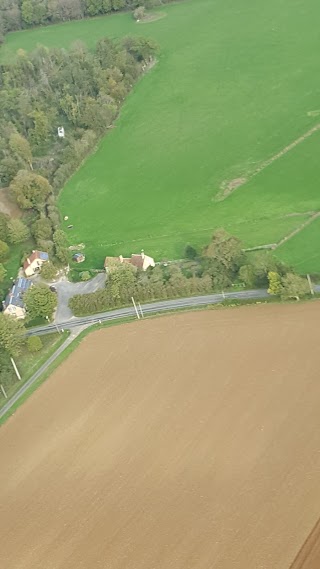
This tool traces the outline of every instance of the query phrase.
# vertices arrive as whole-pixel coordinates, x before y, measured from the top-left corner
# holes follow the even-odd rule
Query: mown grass
[[[215,200],[222,182],[249,175],[263,162],[280,151],[319,122],[320,117],[309,113],[320,109],[320,82],[318,55],[320,40],[317,23],[320,13],[318,0],[310,0],[306,9],[304,0],[271,0],[263,5],[247,0],[239,0],[235,5],[233,0],[188,0],[165,7],[166,17],[142,26],[135,24],[129,13],[70,23],[9,35],[1,56],[9,59],[19,46],[30,51],[37,43],[66,47],[79,38],[91,47],[97,39],[105,35],[120,37],[129,33],[152,36],[161,46],[158,63],[139,83],[124,105],[116,127],[102,141],[98,148],[66,185],[59,199],[61,212],[75,226],[68,236],[73,243],[85,242],[86,267],[102,267],[104,255],[129,254],[143,248],[157,259],[182,257],[186,242],[202,247],[216,228],[222,226],[242,238],[246,247],[276,242],[301,224],[299,218],[285,218],[288,214],[320,209],[320,195],[315,184],[320,174],[320,164],[317,159],[320,134],[316,133],[221,202]],[[295,250],[288,253],[287,261],[295,266],[298,257]],[[320,263],[316,260],[313,267],[320,272]]]

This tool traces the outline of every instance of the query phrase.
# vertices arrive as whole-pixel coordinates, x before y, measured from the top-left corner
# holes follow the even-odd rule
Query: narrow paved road
[[[149,314],[175,310],[200,306],[220,303],[227,299],[238,299],[242,300],[255,299],[263,299],[268,297],[267,290],[263,289],[257,290],[249,290],[237,292],[218,293],[209,295],[199,296],[142,304],[141,307],[144,314]],[[131,316],[135,316],[135,312],[133,306],[105,312],[85,317],[72,317],[67,320],[52,324],[33,328],[28,331],[28,335],[39,335],[57,331],[57,329],[73,329],[79,326],[88,326],[95,323],[121,319]]]
[[[14,404],[42,374],[47,370],[50,365],[79,334],[85,329],[96,323],[122,319],[129,317],[135,317],[135,311],[132,306],[85,317],[72,317],[67,320],[45,326],[34,328],[28,331],[27,335],[40,335],[61,330],[70,330],[71,334],[68,338],[48,360],[21,388],[6,404],[0,411],[0,418],[4,416]],[[251,299],[262,300],[268,297],[267,289],[260,289],[258,290],[248,290],[237,292],[230,292],[162,301],[144,304],[141,306],[143,314],[154,314],[164,312],[173,311],[185,308],[190,308],[220,303],[227,299],[249,300]],[[320,284],[313,287],[316,292],[320,292]]]

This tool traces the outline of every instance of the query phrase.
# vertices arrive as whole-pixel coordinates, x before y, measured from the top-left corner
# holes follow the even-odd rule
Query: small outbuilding
[[[72,256],[72,260],[77,263],[81,263],[85,261],[85,255],[81,253],[76,253]]]

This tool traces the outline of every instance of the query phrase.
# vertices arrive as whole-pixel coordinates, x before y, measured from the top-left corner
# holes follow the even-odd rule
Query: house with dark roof
[[[106,257],[104,264],[105,270],[108,271],[108,268],[112,263],[117,262],[122,263],[126,263],[130,264],[138,269],[145,271],[150,267],[154,267],[155,263],[153,258],[145,254],[143,249],[140,254],[132,254],[130,258],[126,258],[121,255],[118,257]]]
[[[3,313],[18,318],[16,319],[21,319],[25,318],[26,312],[23,299],[24,294],[32,285],[32,281],[29,280],[23,277],[19,277],[13,285],[5,300],[3,303]]]
[[[27,258],[23,265],[24,272],[27,277],[33,276],[35,274],[39,272],[43,264],[44,263],[48,261],[49,259],[48,253],[40,251],[34,250],[31,255]]]

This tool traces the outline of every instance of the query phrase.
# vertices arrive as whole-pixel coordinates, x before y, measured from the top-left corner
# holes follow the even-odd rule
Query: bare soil
[[[1,566],[7,569],[287,569],[319,569],[319,539],[307,539],[318,522],[320,511],[320,427],[319,335],[320,303],[315,301],[307,304],[249,306],[237,309],[191,313],[142,321],[92,333],[55,373],[16,413],[0,430],[0,510]],[[305,550],[303,564],[292,566],[301,548]],[[308,564],[309,553],[314,556],[318,550],[318,563]]]

